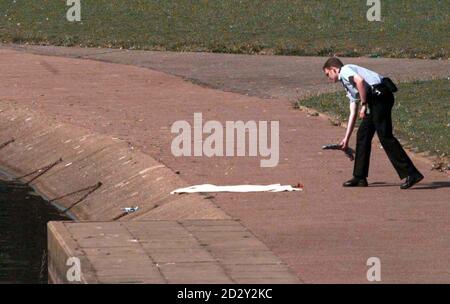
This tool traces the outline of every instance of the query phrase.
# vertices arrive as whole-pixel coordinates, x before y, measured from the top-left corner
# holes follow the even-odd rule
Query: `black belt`
[[[390,91],[386,85],[382,83],[380,83],[378,84],[372,85],[370,86],[372,95],[378,96],[383,94],[384,93],[388,91]]]
[[[377,84],[371,86],[372,92],[372,93],[376,95],[380,95],[386,90],[392,93],[394,93],[398,91],[398,89],[395,84],[390,78],[386,77],[384,78],[383,78],[381,83]]]

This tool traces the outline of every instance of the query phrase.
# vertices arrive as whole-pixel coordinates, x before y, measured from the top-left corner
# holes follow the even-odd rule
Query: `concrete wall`
[[[118,219],[123,220],[146,219],[163,219],[167,220],[190,219],[226,219],[230,217],[201,195],[170,195],[170,191],[180,187],[188,186],[179,176],[149,156],[138,151],[125,141],[107,136],[95,134],[84,129],[55,122],[42,115],[14,104],[2,101],[0,105],[0,145],[14,139],[15,141],[0,149],[0,167],[15,176],[23,176],[56,162],[61,158],[63,160],[29,184],[50,201],[58,197],[57,203],[62,209],[69,208],[71,215],[80,220],[93,220],[104,221]],[[121,217],[123,214],[122,207],[140,206],[138,212]],[[40,173],[36,173],[22,179],[29,182]],[[103,185],[88,195],[99,182]],[[80,203],[76,202],[86,196]]]
[[[93,133],[85,129],[58,123],[17,103],[2,101],[0,105],[0,167],[11,175],[19,177],[34,173],[21,179],[28,183],[45,198],[52,201],[62,211],[69,209],[66,213],[76,220],[115,221],[210,219],[227,219],[231,218],[209,200],[200,195],[170,195],[170,191],[180,187],[188,186],[173,172],[147,155],[135,150],[131,144],[119,139]],[[96,283],[92,264],[80,253],[77,244],[72,240],[59,223],[51,223],[48,227],[48,248],[49,282],[66,283],[67,259],[72,256],[84,257],[82,263],[84,268],[82,282]],[[121,208],[139,206],[139,211],[125,215]],[[52,164],[56,164],[46,171],[45,167]],[[44,170],[34,172],[40,168]],[[95,189],[100,182],[101,186]],[[41,173],[45,173],[35,179]]]

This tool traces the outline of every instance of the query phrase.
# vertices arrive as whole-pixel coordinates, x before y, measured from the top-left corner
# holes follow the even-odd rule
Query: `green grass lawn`
[[[184,51],[202,51],[244,53],[259,53],[327,56],[333,54],[349,56],[364,55],[394,57],[448,58],[449,48],[450,0],[382,0],[382,22],[367,22],[366,15],[368,8],[366,0],[271,0],[252,1],[222,0],[160,0],[81,0],[82,23],[71,23],[66,20],[66,0],[1,0],[0,5],[0,38],[3,42],[32,43],[73,46],[94,46],[137,49],[150,49]]]
[[[409,147],[415,148],[419,151],[428,151],[433,154],[447,158],[450,156],[450,79],[443,79],[442,80],[420,81],[398,84],[399,90],[395,95],[396,101],[393,110],[393,115],[394,133],[401,139],[406,142]],[[309,107],[338,118],[339,120],[344,121],[348,120],[349,107],[348,99],[343,92],[315,96],[304,100],[298,101],[299,105]]]

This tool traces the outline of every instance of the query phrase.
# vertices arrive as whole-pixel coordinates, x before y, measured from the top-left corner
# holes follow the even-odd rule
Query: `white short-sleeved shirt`
[[[354,64],[347,64],[342,67],[339,74],[339,79],[347,92],[347,96],[351,102],[358,102],[360,99],[359,93],[355,83],[354,84],[353,78],[355,75],[359,75],[365,80],[366,84],[370,86],[378,84],[382,82],[383,76],[382,76],[375,72]]]

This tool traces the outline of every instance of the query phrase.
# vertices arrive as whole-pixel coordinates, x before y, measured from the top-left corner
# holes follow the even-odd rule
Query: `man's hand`
[[[362,105],[361,109],[360,110],[359,117],[362,119],[364,119],[366,115],[367,106],[366,105]]]
[[[346,138],[344,138],[341,142],[340,144],[341,148],[341,149],[345,151],[347,148],[348,150],[348,141],[350,141]]]

